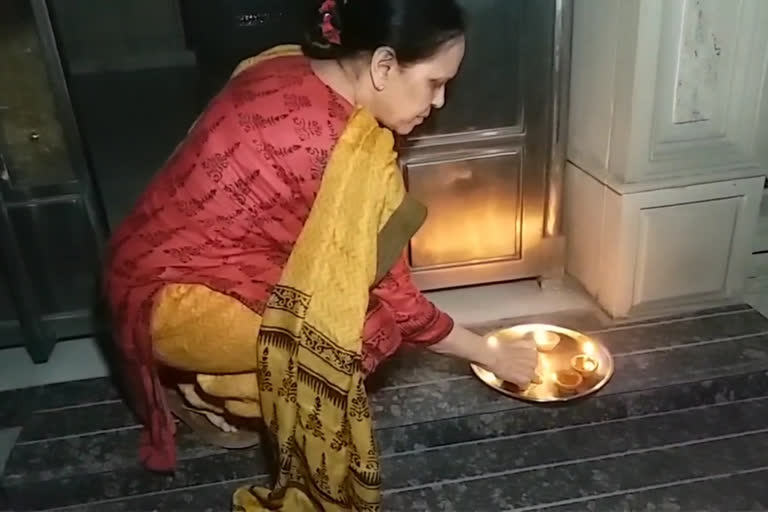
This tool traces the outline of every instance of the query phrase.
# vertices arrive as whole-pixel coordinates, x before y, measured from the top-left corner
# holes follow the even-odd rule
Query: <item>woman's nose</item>
[[[439,109],[443,107],[445,103],[445,87],[441,87],[441,88],[437,90],[433,99],[432,105],[434,109]]]

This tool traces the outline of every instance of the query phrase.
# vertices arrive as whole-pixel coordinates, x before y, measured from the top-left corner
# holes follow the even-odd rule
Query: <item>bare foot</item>
[[[223,408],[217,406],[201,398],[196,389],[194,384],[181,383],[178,386],[186,402],[196,410],[207,411],[221,414],[224,412]]]
[[[229,433],[234,433],[238,431],[237,427],[234,426],[227,422],[223,416],[213,413],[206,411],[202,411],[203,415],[215,426],[220,429],[224,432]]]
[[[188,404],[191,405],[194,411],[203,415],[215,426],[224,432],[229,433],[233,433],[239,430],[227,421],[222,414],[224,409],[212,404],[201,398],[196,389],[194,384],[179,384],[179,388]]]

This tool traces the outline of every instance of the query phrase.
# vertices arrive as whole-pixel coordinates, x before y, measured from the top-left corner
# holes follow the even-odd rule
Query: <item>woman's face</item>
[[[378,49],[371,61],[371,77],[375,92],[370,99],[370,105],[366,105],[381,123],[400,135],[408,135],[429,116],[433,108],[440,108],[444,105],[446,84],[457,74],[465,52],[465,37],[458,37],[443,45],[438,52],[427,60],[407,65],[400,65],[392,51],[387,49]]]

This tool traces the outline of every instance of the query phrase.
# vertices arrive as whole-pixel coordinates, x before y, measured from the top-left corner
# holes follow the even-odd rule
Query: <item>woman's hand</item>
[[[433,352],[465,359],[482,366],[493,373],[499,378],[523,388],[530,384],[535,378],[538,359],[538,354],[535,342],[531,339],[523,339],[509,342],[495,343],[490,342],[460,326],[456,326],[449,336],[442,341],[430,347]]]
[[[524,338],[514,341],[496,342],[495,345],[485,341],[487,347],[486,352],[487,362],[480,364],[493,373],[497,377],[505,381],[515,384],[522,389],[528,386],[536,377],[536,371],[538,360],[538,353],[535,340]]]

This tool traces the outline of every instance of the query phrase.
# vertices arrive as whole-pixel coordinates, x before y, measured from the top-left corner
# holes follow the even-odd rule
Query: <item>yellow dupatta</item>
[[[351,510],[376,511],[380,508],[380,478],[379,463],[361,362],[361,338],[369,297],[369,290],[390,266],[423,220],[425,210],[407,197],[393,147],[393,135],[364,110],[358,108],[350,119],[331,156],[312,210],[264,313],[258,335],[258,379],[261,414],[275,444],[278,473],[274,488],[240,487],[233,496],[233,510],[242,512],[273,511]],[[245,62],[235,73],[266,58],[296,53],[295,47],[282,47]]]

